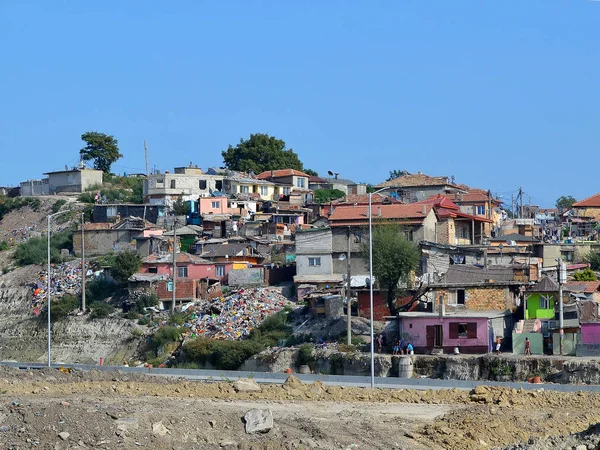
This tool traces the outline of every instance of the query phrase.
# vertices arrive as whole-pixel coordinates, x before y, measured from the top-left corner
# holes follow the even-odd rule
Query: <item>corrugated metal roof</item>
[[[512,267],[496,266],[486,268],[475,266],[456,264],[458,265],[451,265],[445,275],[445,283],[448,284],[467,285],[471,283],[478,283],[491,282],[495,283],[510,282],[514,281],[514,273]]]

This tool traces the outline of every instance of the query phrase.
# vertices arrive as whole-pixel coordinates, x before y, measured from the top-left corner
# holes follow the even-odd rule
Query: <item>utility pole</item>
[[[563,269],[562,259],[560,257],[556,260],[558,264],[557,269],[557,276],[559,287],[559,326],[560,354],[563,355],[564,353],[564,328],[563,305],[563,284],[565,280],[566,276],[566,269]]]
[[[519,190],[520,208],[519,218],[523,219],[523,196],[522,187],[520,187]]]
[[[514,194],[511,194],[511,219],[514,219]]]
[[[85,213],[86,212],[82,211],[81,216],[81,260],[82,282],[81,280],[82,288],[82,300],[81,310],[84,314],[86,310],[86,271],[87,273],[85,262],[85,246],[84,233]]]
[[[172,298],[171,311],[172,315],[175,311],[176,295],[176,280],[177,276],[176,255],[176,249],[175,251],[176,243],[176,227],[177,223],[175,218],[173,229],[173,242],[172,263],[173,267],[172,288]]]
[[[145,161],[146,173],[146,177],[150,176],[149,175],[148,162],[148,152],[147,147],[145,139],[144,141]]]
[[[348,227],[347,236],[348,239],[347,244],[347,285],[346,289],[347,307],[347,344],[351,345],[351,308],[351,259],[350,242],[351,234],[350,227]]]

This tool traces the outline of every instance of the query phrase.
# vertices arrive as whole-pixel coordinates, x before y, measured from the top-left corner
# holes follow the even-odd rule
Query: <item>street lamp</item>
[[[369,278],[370,300],[370,339],[371,367],[371,388],[375,388],[374,359],[374,331],[373,308],[373,253],[372,230],[372,198],[373,194],[376,194],[391,188],[392,187],[384,187],[374,192],[370,192],[369,195],[368,214],[369,218],[368,224],[369,228]]]
[[[70,210],[64,210],[56,213],[50,214],[47,217],[47,337],[48,355],[48,359],[47,364],[50,369],[51,365],[51,321],[50,317],[51,309],[51,245],[50,247],[51,239],[51,230],[50,230],[52,218],[65,213],[70,212]]]

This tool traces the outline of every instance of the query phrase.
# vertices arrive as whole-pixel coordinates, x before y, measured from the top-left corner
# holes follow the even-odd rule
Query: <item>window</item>
[[[314,267],[322,266],[321,265],[321,258],[319,257],[309,257],[309,266]]]
[[[177,274],[178,278],[187,278],[188,276],[188,268],[186,267],[178,267],[177,270]]]
[[[240,193],[247,193],[245,194],[249,193],[249,187],[247,186],[240,186]]]
[[[211,204],[211,208],[214,209],[220,209],[220,201],[212,201]]]
[[[289,196],[291,191],[291,188],[289,187],[284,187],[283,189],[283,193],[285,196]]]
[[[466,264],[466,259],[464,255],[456,254],[454,255],[450,255],[450,265],[459,264]]]
[[[171,281],[167,282],[167,290],[168,292],[172,292],[173,290],[173,283],[174,282]]]
[[[221,191],[223,186],[223,184],[222,180],[216,180],[215,185],[216,190]]]
[[[170,187],[171,189],[175,189],[176,187],[176,180],[172,179],[170,182]]]
[[[408,241],[413,241],[413,230],[406,230],[404,231],[405,239]]]
[[[467,338],[470,339],[477,338],[477,323],[475,322],[465,323],[455,322],[451,322],[448,324],[449,332],[449,339],[463,339]]]
[[[448,304],[451,305],[464,305],[465,303],[465,290],[463,289],[456,289],[458,290],[450,291],[449,293],[448,300]]]
[[[268,195],[268,187],[266,186],[261,186],[260,189],[260,194],[261,196],[265,196]]]
[[[551,296],[548,296],[540,295],[540,309],[549,309],[550,307],[551,300]]]
[[[158,273],[158,271],[157,267],[149,267],[148,272],[149,273],[154,273],[154,274]]]
[[[216,266],[215,268],[215,272],[217,277],[224,277],[225,275],[225,266]]]
[[[485,215],[485,206],[477,206],[477,215]]]
[[[109,206],[111,207],[107,207],[106,210],[107,218],[112,218],[117,216],[118,210],[117,212],[117,207],[113,206]]]
[[[297,187],[301,188],[305,188],[305,178],[297,178]]]
[[[463,239],[467,239],[469,237],[468,234],[468,228],[464,227],[461,227],[460,232],[460,237]]]
[[[205,180],[199,180],[199,189],[204,190],[208,189],[207,188],[207,181]]]

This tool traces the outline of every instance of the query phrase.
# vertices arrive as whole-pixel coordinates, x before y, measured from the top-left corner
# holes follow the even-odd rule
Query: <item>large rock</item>
[[[262,389],[260,385],[255,381],[251,379],[245,378],[247,379],[241,379],[236,381],[233,385],[236,392],[260,392]]]
[[[249,434],[254,433],[266,433],[273,428],[273,416],[271,410],[254,409],[247,412],[244,417],[245,425],[245,432]]]

